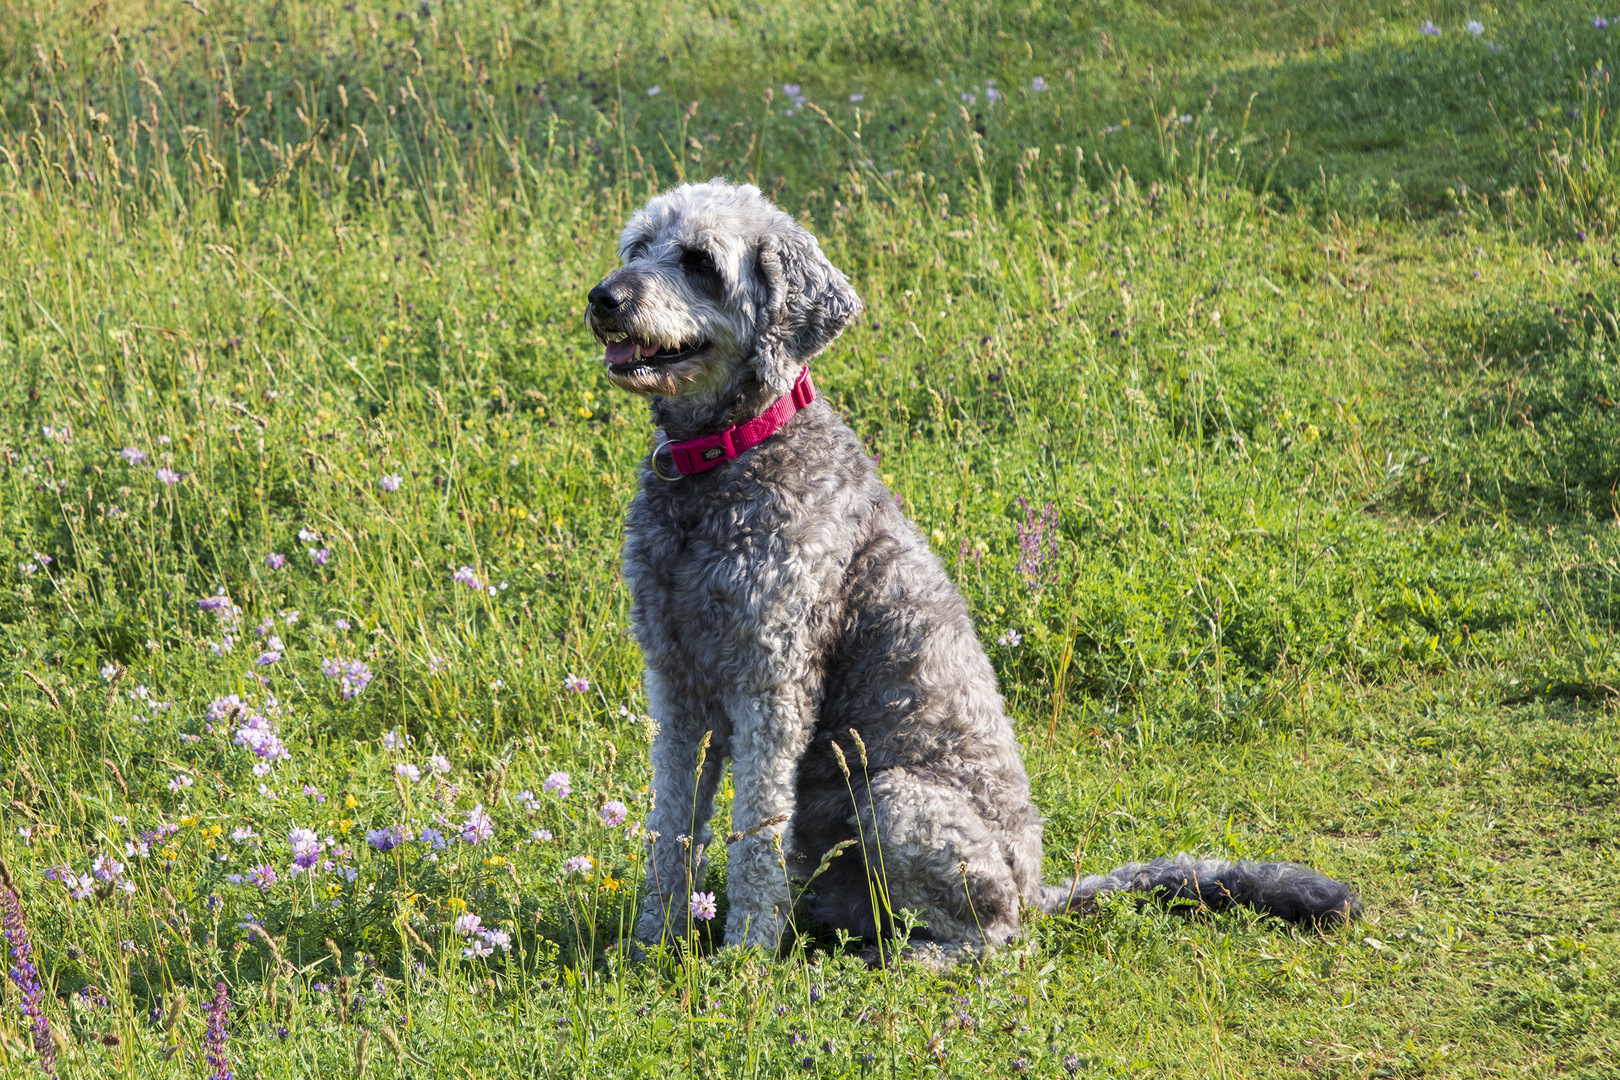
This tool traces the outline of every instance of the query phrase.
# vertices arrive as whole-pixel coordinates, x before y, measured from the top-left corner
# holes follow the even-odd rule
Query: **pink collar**
[[[719,432],[694,439],[668,443],[677,472],[681,475],[690,475],[707,471],[751,448],[776,433],[799,411],[807,407],[816,398],[807,365],[801,371],[791,391],[773,404],[760,415],[742,424],[734,424]]]

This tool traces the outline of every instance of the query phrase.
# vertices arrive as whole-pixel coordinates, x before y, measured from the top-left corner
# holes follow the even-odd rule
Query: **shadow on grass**
[[[1587,73],[1613,68],[1620,42],[1593,29],[1579,13],[1544,10],[1537,19],[1490,25],[1478,37],[1453,24],[1442,35],[1392,40],[1388,30],[1344,25],[1329,47],[1223,70],[1205,68],[1208,79],[1187,79],[1209,89],[1216,119],[1227,134],[1243,128],[1252,186],[1269,186],[1287,201],[1316,211],[1390,216],[1405,213],[1426,215],[1448,211],[1458,187],[1491,192],[1534,183],[1544,148],[1558,129],[1579,125],[1580,81]],[[1147,180],[1165,172],[1151,116],[1137,133],[1127,134],[1113,158]],[[1178,101],[1175,86],[1150,81],[1146,93],[1161,106],[1190,104],[1185,90]],[[1609,105],[1610,83],[1600,78],[1594,86]],[[1388,13],[1394,24],[1405,14]]]
[[[1412,515],[1463,513],[1552,526],[1580,526],[1620,519],[1620,372],[1615,363],[1615,346],[1620,337],[1620,292],[1601,296],[1586,290],[1567,304],[1527,305],[1450,320],[1430,334],[1438,343],[1438,359],[1410,373],[1414,384],[1429,390],[1411,397],[1415,404],[1408,421],[1423,460],[1387,502]]]

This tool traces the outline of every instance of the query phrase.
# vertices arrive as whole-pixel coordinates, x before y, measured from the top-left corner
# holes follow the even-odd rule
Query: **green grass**
[[[1214,3],[640,4],[383,7],[294,1],[278,6],[7,6],[0,31],[0,645],[0,853],[19,887],[66,1076],[207,1076],[200,1040],[216,980],[232,995],[230,1056],[238,1076],[1018,1076],[1120,1076],[1616,1075],[1620,1025],[1620,730],[1620,282],[1607,35],[1578,4]],[[597,823],[605,799],[646,811],[645,709],[617,564],[620,521],[650,434],[642,408],[605,386],[580,311],[629,208],[677,177],[754,177],[814,229],[868,306],[816,371],[968,597],[1023,741],[1047,828],[1049,876],[1175,851],[1305,860],[1363,890],[1367,922],[1319,935],[1236,914],[1206,919],[1112,904],[1094,918],[1037,920],[1023,946],[948,975],[863,968],[838,939],[809,927],[778,963],[720,952],[705,925],[671,955],[622,964],[614,950],[641,884],[640,841]],[[273,715],[289,755],[263,776],[209,703],[236,693]],[[457,833],[476,804],[493,818],[493,839],[374,850],[365,834],[392,825]],[[1056,511],[1059,540],[1034,587],[1018,571],[1023,503]],[[38,1072],[9,982],[0,993],[0,1069]],[[345,872],[290,875],[292,828],[332,837]],[[511,951],[463,960],[455,919],[469,912],[511,934]],[[99,854],[126,865],[80,901],[45,871],[86,872]],[[233,651],[216,657],[223,619],[197,603],[223,588],[243,612]],[[364,661],[374,678],[346,700],[325,660]],[[541,791],[556,770],[573,779],[566,801]],[[231,879],[271,865],[274,886]],[[455,584],[466,566],[495,594]]]

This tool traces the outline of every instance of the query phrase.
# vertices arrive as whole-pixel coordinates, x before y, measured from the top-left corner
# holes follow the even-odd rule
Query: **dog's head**
[[[800,369],[861,312],[861,302],[842,273],[825,258],[815,238],[753,186],[713,182],[684,185],[656,197],[633,215],[620,237],[621,265],[588,292],[587,322],[605,348],[604,362],[610,381],[631,392],[668,397],[719,397],[750,376],[778,395],[789,391]]]

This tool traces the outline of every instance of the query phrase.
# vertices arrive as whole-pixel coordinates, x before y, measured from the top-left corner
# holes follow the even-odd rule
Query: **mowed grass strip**
[[[296,3],[271,12],[219,3],[9,12],[0,41],[10,131],[0,143],[0,716],[1,855],[16,882],[64,1075],[210,1075],[203,1042],[218,981],[231,997],[226,1052],[237,1075],[627,1076],[1612,1075],[1619,1022],[1617,892],[1617,296],[1607,130],[1609,34],[1577,5],[1417,11],[1398,5],[827,5],[815,11],[718,5],[445,8]],[[1022,946],[947,976],[863,967],[852,944],[811,926],[779,963],[717,950],[717,924],[695,917],[680,947],[633,965],[616,951],[640,893],[649,719],[617,564],[620,522],[651,434],[642,407],[607,388],[579,314],[630,209],[667,183],[717,174],[757,181],[811,226],[868,306],[816,371],[968,598],[1024,744],[1047,827],[1049,878],[1178,850],[1305,861],[1362,889],[1367,922],[1329,934],[1113,903],[1093,918],[1042,920]],[[38,1069],[27,1018],[7,1005],[0,1041],[8,1073]],[[724,916],[724,851],[707,881]]]

